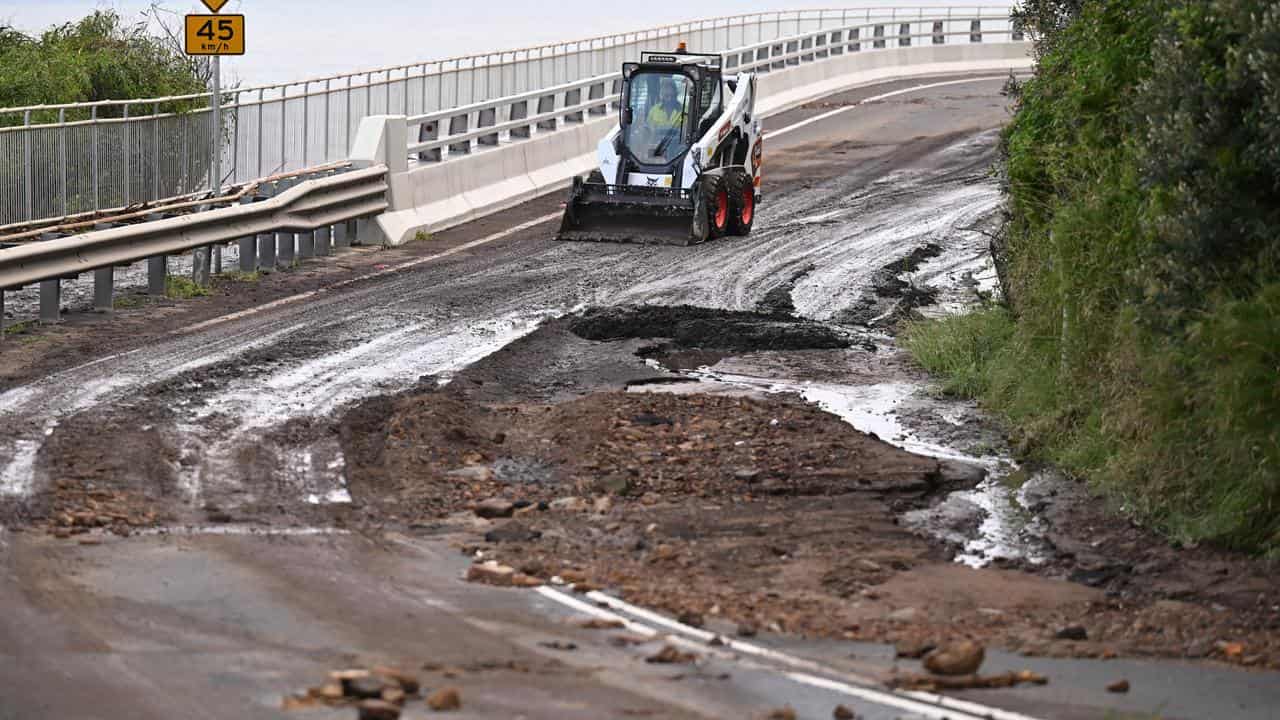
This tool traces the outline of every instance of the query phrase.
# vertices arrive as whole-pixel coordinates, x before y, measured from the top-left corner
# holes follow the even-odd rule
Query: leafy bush
[[[1004,176],[1011,219],[1001,245],[1001,265],[1015,325],[1012,330],[954,321],[909,333],[907,343],[927,365],[940,336],[977,328],[991,335],[968,348],[977,362],[942,363],[957,391],[978,394],[1024,429],[1043,455],[1089,478],[1130,509],[1186,541],[1206,540],[1248,550],[1280,552],[1280,148],[1280,3],[1252,0],[1034,0],[1016,10],[1037,41],[1037,76],[1016,88],[1017,111],[1003,137]]]
[[[0,107],[6,107],[194,94],[206,91],[205,77],[208,73],[202,60],[190,58],[166,38],[149,33],[146,23],[128,23],[114,10],[98,10],[77,22],[55,26],[37,37],[30,37],[14,29],[0,25]],[[33,123],[57,120],[57,113],[33,114]],[[20,116],[0,116],[0,124],[22,124]],[[103,108],[98,115],[105,117],[119,114],[118,108]],[[185,107],[161,107],[165,111],[183,110]]]

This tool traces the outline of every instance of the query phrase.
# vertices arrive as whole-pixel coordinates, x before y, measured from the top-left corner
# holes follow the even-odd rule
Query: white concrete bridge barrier
[[[360,126],[350,159],[355,166],[386,165],[391,171],[389,209],[368,224],[360,242],[400,245],[422,232],[432,233],[494,213],[568,186],[572,178],[596,167],[596,145],[616,123],[621,78],[616,72],[547,89],[413,117],[398,115],[365,118]],[[752,71],[759,73],[757,115],[766,118],[844,90],[894,79],[1028,69],[1032,63],[1029,44],[1006,15],[965,15],[942,8],[937,16],[924,15],[901,23],[863,23],[817,30],[726,51],[725,72]]]

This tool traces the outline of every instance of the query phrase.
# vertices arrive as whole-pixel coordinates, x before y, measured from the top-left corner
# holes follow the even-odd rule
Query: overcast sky
[[[820,0],[685,0],[669,3],[586,0],[475,0],[471,2],[424,0],[231,0],[222,11],[246,14],[247,55],[227,61],[223,67],[244,84],[262,84],[402,64],[449,56],[532,45],[641,28],[706,17],[770,10],[841,5]],[[138,18],[151,6],[150,0],[0,0],[0,21],[30,33],[82,17],[96,8],[115,8],[128,18]],[[205,11],[197,0],[162,0],[161,5],[178,13]],[[946,3],[881,0],[873,5],[911,7]]]

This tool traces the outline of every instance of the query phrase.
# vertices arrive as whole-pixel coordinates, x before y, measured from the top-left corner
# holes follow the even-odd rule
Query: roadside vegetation
[[[1017,111],[1003,136],[1003,172],[1010,220],[993,246],[1005,291],[1005,305],[982,308],[972,315],[911,326],[904,343],[924,366],[944,376],[948,392],[979,398],[1006,417],[1024,438],[1024,448],[1089,480],[1121,507],[1184,542],[1211,542],[1246,551],[1280,554],[1280,5],[1266,0],[1033,0],[1017,9],[1036,41],[1038,73],[1024,84],[1011,84]]]
[[[28,35],[0,22],[0,107],[6,107],[181,95],[204,92],[210,75],[207,62],[184,55],[175,36],[168,29],[162,9],[153,6],[149,14],[152,21],[128,21],[113,10],[96,10],[79,21],[51,27],[38,35]],[[57,111],[32,113],[32,123],[57,121]],[[23,124],[22,114],[0,116],[0,125]],[[103,107],[98,114],[103,117],[119,116],[119,107]],[[162,107],[162,111],[183,111],[186,107]],[[151,32],[150,24],[161,28],[161,32]],[[85,118],[67,117],[71,121]]]

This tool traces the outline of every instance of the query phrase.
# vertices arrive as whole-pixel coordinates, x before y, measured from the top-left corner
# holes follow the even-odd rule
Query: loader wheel
[[[587,177],[586,182],[590,184],[605,184],[605,179],[601,171],[597,169],[598,170],[592,170]]]
[[[726,184],[729,197],[731,202],[729,222],[729,234],[745,237],[751,233],[755,212],[755,189],[751,176],[741,170],[729,174]]]
[[[729,231],[731,210],[729,193],[724,178],[720,176],[713,176],[708,178],[703,187],[703,192],[706,198],[706,205],[709,223],[709,237],[713,239],[725,236]]]

